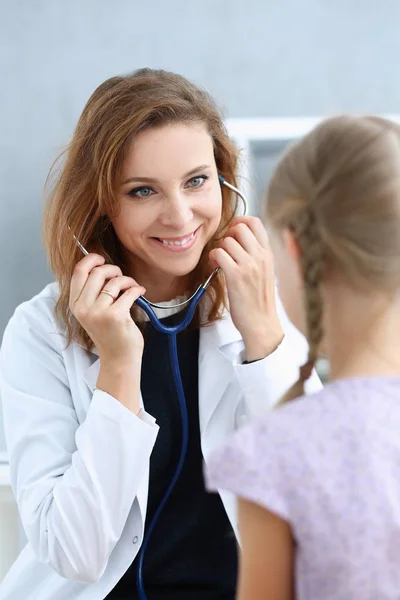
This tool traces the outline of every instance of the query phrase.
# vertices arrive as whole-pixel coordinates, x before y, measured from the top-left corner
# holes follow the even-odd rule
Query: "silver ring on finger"
[[[117,298],[117,297],[109,291],[105,289],[102,289],[100,293],[106,294],[112,298],[114,302]]]

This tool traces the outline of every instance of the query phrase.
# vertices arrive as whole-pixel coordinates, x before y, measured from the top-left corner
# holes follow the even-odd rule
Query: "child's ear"
[[[282,237],[284,246],[287,253],[296,266],[297,271],[299,278],[299,282],[303,282],[303,275],[300,261],[301,255],[301,250],[297,240],[294,233],[291,229],[285,229],[282,233]]]
[[[283,229],[283,239],[284,245],[290,257],[294,260],[298,262],[301,254],[300,247],[294,234],[291,229]]]

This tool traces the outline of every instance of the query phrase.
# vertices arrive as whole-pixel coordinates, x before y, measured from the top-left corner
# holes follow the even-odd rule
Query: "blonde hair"
[[[205,125],[213,141],[215,161],[219,173],[235,186],[238,152],[227,133],[220,114],[212,98],[205,92],[181,76],[161,70],[142,69],[131,74],[108,79],[97,88],[88,101],[79,120],[70,145],[53,166],[47,182],[48,197],[43,222],[43,237],[50,264],[60,287],[60,293],[55,312],[66,326],[69,341],[76,339],[90,349],[92,342],[86,332],[69,313],[69,290],[73,269],[82,256],[72,236],[71,230],[88,250],[103,255],[107,261],[123,268],[119,242],[108,217],[118,212],[118,200],[116,195],[127,150],[134,136],[144,130],[172,123],[201,123]],[[225,186],[222,190],[222,219],[217,232],[207,245],[195,270],[188,278],[189,294],[206,280],[211,271],[208,256],[226,230],[235,213],[236,199]],[[221,317],[226,304],[226,294],[222,278],[214,277],[207,291],[211,299],[207,321],[211,322]],[[194,320],[199,323],[198,312]]]
[[[309,378],[318,356],[318,349],[323,335],[322,326],[323,309],[321,283],[325,268],[335,268],[349,281],[392,292],[400,285],[400,127],[384,118],[372,117],[340,116],[324,121],[301,140],[290,147],[279,163],[269,183],[266,200],[266,221],[276,230],[290,229],[294,234],[300,249],[300,260],[304,284],[304,294],[309,350],[307,363],[300,369],[299,379],[283,397],[282,402],[303,395],[305,381]]]

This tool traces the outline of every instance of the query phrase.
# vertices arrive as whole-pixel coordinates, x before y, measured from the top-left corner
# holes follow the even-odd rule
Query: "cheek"
[[[303,291],[296,272],[289,268],[287,264],[284,265],[276,264],[275,269],[279,294],[281,300],[286,313],[289,319],[292,323],[301,333],[305,334],[305,324],[303,304]]]
[[[116,234],[120,242],[125,246],[128,240],[132,235],[132,231],[127,220],[121,215],[117,217],[112,219],[111,222],[114,228]]]
[[[139,235],[148,228],[151,223],[151,219],[149,217],[144,211],[135,209],[135,207],[131,206],[122,205],[120,212],[117,216],[111,219],[112,224],[118,237],[122,243],[126,242],[128,240],[132,241]]]
[[[303,285],[300,275],[297,263],[288,253],[282,244],[282,239],[276,235],[274,230],[269,230],[270,241],[274,256],[274,263],[279,295],[286,313],[292,324],[305,336],[306,331],[304,306]]]
[[[221,189],[219,185],[214,185],[205,191],[198,200],[196,204],[196,210],[204,216],[210,218],[216,218],[217,216],[221,217],[222,205],[222,193]]]
[[[207,220],[208,222],[210,233],[212,229],[212,236],[216,231],[220,223],[222,215],[222,196],[220,191],[217,191],[216,193],[208,195],[199,201],[196,205],[195,212],[202,218]]]
[[[283,304],[285,310],[289,317],[292,311],[293,299],[294,294],[298,295],[297,294],[297,290],[294,289],[293,281],[291,279],[290,275],[285,269],[279,268],[279,265],[276,265],[275,269],[279,294]]]

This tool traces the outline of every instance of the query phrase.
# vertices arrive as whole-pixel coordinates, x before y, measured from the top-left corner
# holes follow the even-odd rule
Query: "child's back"
[[[209,473],[211,486],[228,488],[242,497],[265,507],[290,523],[296,545],[295,583],[297,599],[302,600],[398,600],[400,594],[400,378],[355,378],[341,380],[328,385],[323,391],[309,398],[301,398],[281,407],[263,419],[240,430],[220,454],[216,454]]]
[[[239,523],[243,546],[238,600],[292,600],[294,587],[296,600],[400,600],[400,148],[400,126],[380,118],[344,116],[326,120],[288,150],[273,173],[267,193],[266,214],[281,300],[293,324],[308,337],[308,362],[300,369],[299,378],[280,402],[284,405],[261,421],[248,427],[215,454],[211,474],[211,484],[239,494]],[[329,359],[331,384],[313,398],[304,398],[304,384],[321,354]]]

